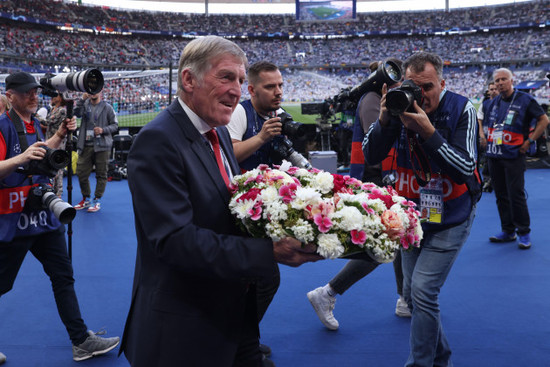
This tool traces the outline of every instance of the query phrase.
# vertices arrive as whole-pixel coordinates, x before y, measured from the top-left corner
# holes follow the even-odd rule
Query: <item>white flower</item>
[[[325,194],[329,192],[333,189],[334,185],[333,176],[328,172],[321,171],[316,175],[314,177],[312,184],[313,187],[319,189],[322,194]]]
[[[317,246],[318,244],[317,252],[325,258],[334,259],[340,256],[344,253],[345,249],[343,245],[339,241],[337,234],[330,233],[328,234],[320,234],[318,237],[318,241]]]
[[[268,219],[273,222],[283,221],[287,219],[287,210],[288,206],[280,201],[274,201],[276,202],[267,203],[264,210],[262,215],[263,219]]]
[[[310,223],[302,219],[298,219],[294,226],[290,227],[290,229],[294,234],[296,239],[303,243],[312,243],[315,239],[313,228]]]
[[[264,203],[269,205],[271,203],[276,201],[280,201],[280,198],[278,194],[278,190],[273,186],[268,186],[267,188],[263,189],[259,196],[260,198]]]
[[[314,205],[322,200],[321,195],[318,191],[313,188],[307,187],[301,187],[301,186],[296,189],[295,197],[290,204],[292,208],[297,209],[304,209],[308,205]]]
[[[288,171],[288,170],[292,165],[289,161],[283,160],[281,165],[280,166],[280,170],[285,172]]]
[[[356,207],[350,206],[345,206],[331,215],[331,219],[339,228],[344,230],[348,232],[352,230],[358,230],[362,229],[364,221],[365,221],[362,214]]]
[[[252,200],[246,200],[238,202],[235,200],[231,200],[230,205],[231,212],[239,219],[245,219],[249,217],[248,211],[249,212],[251,208],[252,209],[256,201]]]
[[[284,230],[278,222],[268,222],[265,227],[266,229],[266,234],[274,241],[278,241],[283,238],[288,236]]]

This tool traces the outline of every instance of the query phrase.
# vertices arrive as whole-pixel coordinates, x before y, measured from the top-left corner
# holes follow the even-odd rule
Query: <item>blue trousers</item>
[[[405,366],[410,367],[452,367],[451,350],[441,324],[438,296],[441,289],[461,249],[468,238],[475,214],[475,206],[468,219],[456,226],[439,231],[425,233],[420,247],[407,251],[402,250],[402,261],[404,280],[403,289],[404,297],[412,311],[410,338],[410,354]]]
[[[27,253],[29,250],[42,265],[45,272],[50,279],[59,315],[66,328],[72,343],[77,345],[83,342],[87,337],[87,327],[81,317],[78,301],[75,293],[74,286],[73,270],[71,262],[68,256],[63,225],[58,230],[34,236],[14,238],[11,242],[0,242],[0,296],[11,290],[19,270]]]

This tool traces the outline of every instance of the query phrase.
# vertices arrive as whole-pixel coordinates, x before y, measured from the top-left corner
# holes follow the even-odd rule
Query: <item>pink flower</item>
[[[366,212],[367,214],[371,215],[375,214],[375,213],[374,209],[370,208],[367,204],[368,203],[362,202],[361,205]]]
[[[373,189],[373,191],[368,195],[370,200],[371,199],[381,199],[385,204],[388,209],[392,207],[394,203],[392,195],[389,195],[384,193],[379,189]]]
[[[364,243],[365,243],[367,236],[365,232],[363,231],[353,230],[352,229],[350,233],[351,235],[351,240],[353,244],[360,245]]]
[[[287,184],[280,187],[279,192],[279,194],[282,198],[283,202],[288,204],[292,201],[295,196],[295,191],[296,193],[297,185],[294,183],[290,183],[292,184]]]
[[[262,192],[262,189],[256,188],[251,188],[251,189],[244,193],[240,196],[238,197],[237,202],[241,202],[247,200],[256,200],[257,196]]]
[[[334,212],[334,207],[331,203],[321,202],[313,207],[309,206],[306,209],[310,212],[312,216],[319,214],[324,217],[326,217],[332,213]]]
[[[291,166],[287,171],[288,174],[293,175],[299,170],[299,168],[294,166]]]
[[[386,232],[390,239],[395,240],[400,237],[406,232],[399,217],[395,212],[388,210],[383,212],[381,219],[382,223],[386,228]]]
[[[313,216],[314,222],[317,225],[320,232],[325,233],[329,231],[332,226],[332,224],[331,220],[327,217],[325,217],[320,214],[317,214]]]
[[[248,214],[253,221],[256,221],[260,219],[261,218],[262,208],[262,203],[263,202],[259,201],[250,209],[248,210]]]
[[[260,164],[257,168],[262,171],[265,171],[269,169],[269,165],[265,164]]]

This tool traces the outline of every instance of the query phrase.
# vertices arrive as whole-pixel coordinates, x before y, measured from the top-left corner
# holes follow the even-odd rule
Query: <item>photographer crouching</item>
[[[0,117],[0,296],[11,290],[19,270],[28,251],[32,253],[43,266],[44,270],[51,280],[59,315],[67,330],[73,346],[73,359],[78,362],[107,352],[118,346],[119,338],[102,338],[90,332],[82,319],[74,287],[73,268],[67,252],[64,223],[74,218],[74,210],[69,204],[64,203],[51,192],[50,176],[53,177],[59,168],[57,164],[64,164],[64,151],[56,150],[69,133],[76,129],[76,118],[68,119],[61,123],[53,136],[44,142],[39,123],[34,114],[38,106],[38,88],[42,88],[31,74],[24,72],[10,74],[6,79],[6,96],[13,107]]]

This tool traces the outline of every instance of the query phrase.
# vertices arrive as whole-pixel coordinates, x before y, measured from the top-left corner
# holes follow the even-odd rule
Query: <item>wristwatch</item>
[[[536,141],[534,140],[530,137],[527,139],[531,145],[533,143]]]

